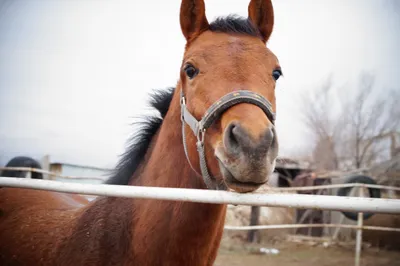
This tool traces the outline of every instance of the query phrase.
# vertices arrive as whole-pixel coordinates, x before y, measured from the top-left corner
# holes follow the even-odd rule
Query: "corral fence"
[[[372,198],[364,197],[364,188],[371,188],[396,191],[400,191],[398,187],[354,183],[346,184],[327,185],[304,187],[272,188],[266,193],[247,193],[243,194],[227,191],[217,191],[194,189],[153,187],[128,186],[101,184],[89,184],[73,183],[49,180],[31,179],[31,173],[36,172],[66,178],[79,179],[92,178],[94,177],[70,177],[61,175],[43,170],[23,167],[0,167],[1,170],[27,171],[26,178],[0,177],[0,187],[10,187],[42,190],[98,196],[105,196],[165,200],[205,203],[225,204],[257,206],[314,209],[337,211],[358,212],[357,225],[350,225],[342,224],[343,220],[337,224],[292,224],[245,226],[225,226],[224,230],[257,230],[314,227],[320,227],[351,228],[356,230],[355,265],[360,266],[362,235],[363,230],[374,230],[400,232],[400,228],[395,228],[363,225],[363,213],[400,214],[400,199]],[[353,196],[354,188],[350,196],[340,196],[295,194],[280,193],[280,192],[337,188],[352,187],[358,189],[358,197]]]

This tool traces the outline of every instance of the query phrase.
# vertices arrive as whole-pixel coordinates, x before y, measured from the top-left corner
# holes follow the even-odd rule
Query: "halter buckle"
[[[183,95],[180,100],[180,103],[181,105],[185,105],[185,98]]]
[[[185,119],[184,118],[184,109],[186,105],[184,96],[181,96],[180,100],[181,110],[181,120],[183,123]]]
[[[199,130],[196,136],[197,138],[198,143],[200,144],[204,144],[204,140],[206,131],[206,129],[202,128],[204,129],[199,129]]]

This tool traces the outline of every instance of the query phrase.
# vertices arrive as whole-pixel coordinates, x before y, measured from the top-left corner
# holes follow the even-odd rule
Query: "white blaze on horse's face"
[[[217,103],[224,96],[240,90],[252,93],[261,99],[265,99],[271,110],[265,110],[255,103],[242,100],[237,104],[230,106],[206,129],[205,138],[205,149],[207,164],[212,176],[232,189],[239,192],[253,191],[267,182],[275,167],[275,161],[278,154],[278,143],[273,116],[276,112],[275,95],[275,89],[276,81],[281,74],[279,63],[275,55],[266,47],[266,43],[272,31],[274,21],[272,3],[268,0],[252,0],[249,5],[249,20],[228,19],[209,24],[205,16],[204,4],[202,0],[183,0],[181,8],[181,26],[187,42],[182,65],[180,83],[185,94],[188,109],[198,121],[205,116],[209,108]],[[192,144],[188,149],[195,155]],[[234,27],[240,24],[241,27]]]

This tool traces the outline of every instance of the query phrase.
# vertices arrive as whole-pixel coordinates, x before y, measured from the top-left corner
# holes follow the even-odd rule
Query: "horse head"
[[[250,192],[265,184],[275,167],[275,161],[278,154],[278,140],[274,124],[276,111],[275,90],[276,82],[282,73],[277,57],[265,46],[272,32],[274,23],[274,15],[272,3],[268,0],[251,0],[248,9],[248,18],[242,19],[231,17],[209,23],[206,17],[204,0],[182,0],[180,12],[180,23],[182,32],[186,40],[186,44],[180,71],[180,79],[178,83],[181,100],[184,142],[187,158],[195,171],[202,175],[209,187],[215,183],[217,187],[229,188],[239,192]]]

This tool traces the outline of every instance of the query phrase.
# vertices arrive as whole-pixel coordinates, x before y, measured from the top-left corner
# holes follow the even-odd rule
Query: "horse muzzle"
[[[267,182],[274,169],[278,150],[277,147],[277,140],[275,130],[273,125],[265,129],[260,138],[256,142],[239,122],[232,122],[226,127],[223,138],[223,143],[215,149],[215,155],[218,160],[221,173],[225,184],[230,188],[238,192],[249,192],[255,190]]]

